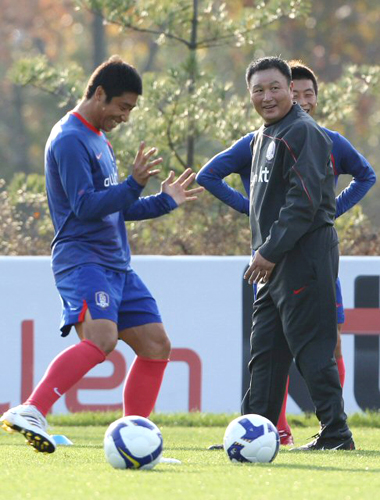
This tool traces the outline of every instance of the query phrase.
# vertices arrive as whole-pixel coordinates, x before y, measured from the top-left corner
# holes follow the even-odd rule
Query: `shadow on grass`
[[[346,472],[374,474],[380,474],[380,468],[362,468],[323,466],[300,464],[281,464],[277,463],[263,464],[259,463],[251,464],[247,463],[237,464],[233,464],[227,462],[224,464],[213,464],[214,467],[226,469],[230,469],[231,465],[234,467],[241,467],[248,468],[253,467],[262,469],[270,467],[273,470],[278,469],[306,471],[331,472],[335,473],[338,472]],[[202,475],[203,474],[210,474],[210,470],[209,467],[203,467],[199,464],[192,464],[190,461],[182,464],[163,464],[166,465],[171,465],[168,469],[156,468],[150,472],[161,473],[169,472],[171,473],[176,472],[181,473]],[[188,468],[193,465],[195,465],[195,468]],[[183,465],[185,465],[185,471]]]
[[[180,451],[187,451],[194,452],[205,451],[211,453],[207,448],[203,447],[194,447],[190,446],[192,447],[166,447],[164,448],[166,452],[170,453],[174,453]],[[73,445],[76,449],[81,448],[102,449],[103,448],[103,444],[78,444],[74,442]],[[67,446],[59,446],[59,448],[71,448],[71,446],[65,447]]]
[[[28,445],[24,442],[7,442],[9,443],[4,442],[0,442],[0,447],[8,447],[10,446],[15,447],[13,446],[27,447]]]
[[[342,467],[324,466],[296,464],[280,464],[272,463],[273,467],[285,469],[290,469],[307,470],[311,471],[313,470],[317,471],[330,472],[350,472],[363,473],[380,474],[380,468],[358,468]],[[259,465],[268,465],[266,464],[256,464]]]
[[[321,456],[325,453],[327,457],[334,453],[339,453],[339,456],[347,455],[348,457],[353,456],[380,457],[380,451],[374,450],[369,450],[357,449],[353,451],[346,451],[338,450],[326,451],[321,450],[315,451],[308,451],[286,450],[282,450],[282,454],[290,456],[290,455],[305,456],[305,457],[310,456]]]

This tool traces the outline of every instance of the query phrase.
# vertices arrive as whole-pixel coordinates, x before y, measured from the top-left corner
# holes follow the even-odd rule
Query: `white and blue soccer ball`
[[[127,416],[119,419],[112,423],[108,428],[105,434],[104,441],[104,450],[106,459],[111,466],[117,469],[152,469],[161,459],[163,448],[163,441],[161,433],[158,427],[148,419],[140,416]]]
[[[233,462],[256,462],[265,463],[272,462],[275,458],[279,450],[280,442],[280,438],[277,430],[270,420],[260,415],[254,414],[248,414],[239,417],[230,422],[225,432],[223,445],[229,459]]]

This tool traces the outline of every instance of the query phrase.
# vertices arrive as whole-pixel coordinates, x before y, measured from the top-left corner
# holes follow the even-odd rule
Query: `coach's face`
[[[255,109],[264,120],[265,125],[269,125],[275,123],[283,118],[290,110],[292,106],[292,82],[289,84],[285,76],[277,68],[272,68],[255,72],[251,77],[248,88],[250,94],[251,102]]]

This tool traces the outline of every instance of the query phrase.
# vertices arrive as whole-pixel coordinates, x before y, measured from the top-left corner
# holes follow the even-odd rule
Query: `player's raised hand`
[[[145,152],[144,153],[145,143],[141,142],[137,153],[135,158],[134,163],[132,170],[132,175],[136,182],[144,187],[146,185],[150,177],[157,175],[160,171],[160,169],[155,169],[154,167],[162,162],[162,158],[161,157],[154,160],[150,161],[150,158],[157,152],[157,148],[152,148]]]
[[[187,168],[175,181],[175,175],[174,171],[171,171],[168,177],[161,184],[161,191],[171,196],[179,206],[180,205],[185,202],[189,201],[193,201],[197,199],[197,194],[201,193],[204,189],[203,187],[199,187],[191,189],[186,189],[191,185],[195,178],[196,174],[192,172],[191,168]]]

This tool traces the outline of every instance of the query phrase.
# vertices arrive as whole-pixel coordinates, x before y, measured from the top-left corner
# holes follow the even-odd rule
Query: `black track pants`
[[[306,382],[320,421],[323,437],[345,438],[351,435],[343,408],[342,391],[334,355],[337,339],[336,303],[335,298],[335,283],[338,271],[338,240],[334,227],[324,226],[302,237],[295,246],[276,266],[269,282],[259,288],[253,310],[253,320],[251,340],[251,359],[249,366],[251,377],[250,388],[242,401],[242,413],[258,413],[268,418],[276,425],[280,413],[289,369],[293,358]]]

